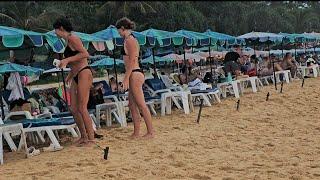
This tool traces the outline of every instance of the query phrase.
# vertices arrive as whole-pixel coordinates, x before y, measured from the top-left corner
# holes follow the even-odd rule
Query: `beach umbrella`
[[[222,33],[211,31],[209,28],[208,30],[204,32],[204,34],[212,38],[213,39],[217,39],[220,43],[221,45],[227,43],[232,45],[234,44],[238,44],[240,45],[245,44],[245,41],[240,39],[237,39],[237,37]]]
[[[242,40],[249,44],[253,44],[254,46],[254,52],[255,50],[255,45],[259,43],[266,43],[270,44],[271,42],[274,43],[279,44],[282,42],[283,36],[278,34],[266,32],[251,32],[237,37],[237,39]]]
[[[154,56],[154,60],[152,56],[150,56],[146,58],[141,61],[141,63],[146,64],[154,64],[154,62],[159,63],[170,63],[174,61],[174,59],[173,58],[165,57]]]
[[[98,67],[112,68],[112,67],[114,64],[114,63],[113,58],[107,57],[105,58],[104,58],[94,62],[91,64],[89,66],[97,68]],[[124,65],[124,64],[123,60],[117,59],[116,58],[116,62],[115,64],[118,65]]]
[[[287,33],[278,33],[283,36],[284,36],[284,43],[289,44],[294,44],[295,53],[295,57],[296,59],[296,55],[297,43],[303,43],[312,42],[316,42],[317,38],[313,33],[313,35],[308,33],[304,33],[300,34],[294,33],[291,34]]]
[[[31,46],[34,46],[39,47],[43,45],[43,35],[44,34],[31,31],[26,31],[21,29],[10,27],[4,26],[0,26],[0,35],[3,46],[7,48],[14,48],[22,46],[25,41],[31,42]]]
[[[96,50],[99,51],[104,51],[105,49],[112,50],[113,48],[113,44],[112,40],[105,40],[100,38],[93,35],[80,32],[72,32],[79,37],[83,44],[86,49],[90,48],[89,47],[90,42]],[[53,47],[54,52],[61,53],[63,53],[65,48],[65,44],[64,40],[60,38],[55,34],[54,30],[45,33],[45,38],[50,46]]]
[[[180,46],[184,44],[186,44],[189,46],[193,45],[192,44],[192,39],[186,37],[182,35],[172,32],[161,30],[151,28],[149,29],[141,32],[141,33],[147,36],[154,37],[158,46],[160,47],[173,46]]]
[[[109,26],[109,27],[105,29],[92,34],[90,34],[101,39],[108,40],[114,40],[114,44],[117,46],[123,46],[124,40],[120,35],[118,32],[116,27],[112,25]],[[153,46],[155,45],[155,40],[153,37],[147,36],[141,33],[136,31],[132,31],[133,36],[136,38],[139,44],[139,45],[144,46],[148,46],[146,45]]]
[[[198,32],[190,31],[182,29],[183,30],[176,31],[175,33],[186,37],[187,38],[192,39],[192,46],[194,47],[198,47],[209,46],[216,43],[215,41],[211,41],[211,38],[208,36],[202,33]],[[185,51],[185,47],[184,50],[184,62],[186,62]],[[187,75],[187,79],[188,81],[188,77]],[[212,70],[212,65],[211,68]]]
[[[283,35],[275,34],[276,33],[262,32],[251,32],[237,37],[238,39],[243,40],[249,43],[250,44],[265,43],[267,43],[269,54],[269,59],[270,57],[270,45],[271,43],[280,44],[282,41],[284,37]],[[273,73],[275,81],[275,89],[277,89],[276,80],[275,75],[274,62],[272,62],[273,66]],[[254,45],[254,50],[255,50],[255,46]]]
[[[21,65],[13,63],[8,63],[10,62],[2,64],[0,66],[0,74],[15,72],[29,74],[38,74],[43,72],[43,69],[39,68],[35,68],[35,67]]]
[[[182,35],[172,32],[161,30],[151,28],[149,29],[141,32],[141,33],[147,36],[154,37],[156,41],[156,46],[155,44],[154,48],[157,47],[161,48],[164,47],[168,47],[181,46],[185,44],[189,46],[193,45],[192,44],[192,39],[186,37]],[[156,72],[155,59],[153,59],[154,70],[155,74],[157,74]],[[152,57],[155,57],[154,52],[152,49],[153,56],[152,54]]]

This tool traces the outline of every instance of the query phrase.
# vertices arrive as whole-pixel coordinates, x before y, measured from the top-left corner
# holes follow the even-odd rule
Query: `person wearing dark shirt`
[[[236,52],[229,52],[225,55],[224,64],[224,71],[226,75],[227,75],[230,71],[231,75],[235,75],[236,76],[240,75],[240,67],[237,62],[237,61],[240,57],[240,55]]]

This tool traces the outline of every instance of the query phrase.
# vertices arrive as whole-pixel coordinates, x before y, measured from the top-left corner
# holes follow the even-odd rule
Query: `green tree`
[[[15,2],[1,2],[0,7],[2,7],[0,10],[0,18],[2,23],[11,26],[28,30],[48,31],[48,22],[51,22],[53,19],[53,17],[56,17],[64,13],[54,10],[50,9],[45,9],[36,2],[35,1],[21,2],[13,1]]]

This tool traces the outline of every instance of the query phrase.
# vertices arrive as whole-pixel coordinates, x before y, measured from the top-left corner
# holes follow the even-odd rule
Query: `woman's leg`
[[[134,99],[134,100],[144,119],[147,127],[147,134],[143,136],[149,138],[154,136],[154,132],[152,124],[151,114],[145,102],[142,86],[144,82],[144,75],[141,73],[137,72],[133,72],[130,77],[130,93],[131,91]]]
[[[80,113],[78,110],[78,106],[77,88],[77,84],[73,81],[71,84],[71,104],[70,111],[72,114],[79,129],[81,136],[79,140],[76,142],[80,143],[84,143],[82,142],[87,141],[88,138],[84,124]]]
[[[129,91],[129,107],[134,126],[134,131],[132,135],[131,134],[131,138],[134,138],[139,137],[140,129],[140,122],[141,116],[140,116],[138,108],[136,102],[135,104],[135,100],[133,96],[132,90],[130,89],[134,88],[130,86]]]
[[[94,132],[92,124],[92,120],[90,118],[89,111],[88,113],[87,106],[89,98],[90,88],[92,84],[93,79],[91,71],[89,69],[85,69],[78,74],[79,79],[78,90],[77,96],[78,94],[78,110],[81,115],[85,128],[86,132],[88,136],[88,140],[93,141],[94,139]]]

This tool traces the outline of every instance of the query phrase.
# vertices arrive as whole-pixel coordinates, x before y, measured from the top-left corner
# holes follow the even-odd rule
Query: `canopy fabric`
[[[104,67],[109,68],[113,68],[114,63],[114,59],[109,57],[105,57],[107,58],[104,58],[94,62],[95,63],[93,63],[88,66],[99,68],[99,67],[102,68]],[[117,59],[116,60],[116,65],[122,65],[124,64],[123,60]]]
[[[210,37],[202,33],[196,32],[185,30],[181,29],[183,30],[176,31],[175,33],[183,36],[187,38],[189,38],[193,40],[192,46],[209,46],[210,44],[210,43],[214,44],[217,42],[212,42]]]
[[[182,61],[183,60],[183,56],[181,59],[181,56],[177,54],[169,54],[161,57],[164,58],[168,58],[172,59],[176,61]]]
[[[237,39],[244,40],[254,41],[265,42],[270,41],[278,43],[282,41],[283,37],[282,35],[277,34],[273,33],[259,32],[251,32],[237,37]]]
[[[141,33],[147,36],[154,37],[158,43],[160,47],[165,47],[173,45],[178,46],[183,45],[184,41],[189,46],[193,45],[192,44],[192,39],[182,36],[173,32],[172,32],[161,30],[151,28],[149,29],[141,32]]]
[[[172,58],[164,57],[154,56],[154,62],[153,60],[153,56],[150,56],[146,58],[142,60],[141,59],[141,63],[146,64],[152,64],[153,66],[155,60],[156,63],[170,63],[174,61],[174,59]]]
[[[5,63],[0,65],[0,74],[15,72],[21,73],[32,74],[39,74],[43,72],[43,69],[39,68],[35,68],[30,66],[26,66],[13,63]]]
[[[89,47],[89,43],[92,42],[96,50],[100,51],[104,51],[105,49],[104,43],[106,43],[109,50],[111,50],[113,49],[113,45],[112,41],[107,41],[92,35],[84,33],[78,32],[74,32],[81,40],[82,41],[85,48],[88,49]],[[64,40],[58,38],[54,31],[55,30],[53,30],[46,33],[45,36],[48,43],[53,49],[56,52],[61,53],[64,51],[65,45]],[[101,47],[102,45],[102,49]]]
[[[219,41],[221,43],[225,44],[226,42],[231,45],[238,44],[243,44],[244,42],[244,41],[240,39],[238,41],[237,37],[226,34],[221,33],[212,31],[209,28],[204,34],[212,38],[212,39],[210,40],[215,39],[215,41]]]
[[[293,43],[297,42],[301,43],[310,42],[316,41],[317,38],[309,34],[296,34],[282,33],[278,33],[283,36],[284,36],[284,42],[287,43]]]
[[[92,34],[93,36],[106,40],[114,40],[116,46],[123,46],[124,40],[120,35],[118,32],[116,27],[112,25],[111,25],[106,29],[102,30]],[[139,32],[133,31],[132,34],[136,37],[139,44],[144,46],[147,45],[154,46],[155,44],[155,38],[148,36],[145,35]]]
[[[320,40],[320,33],[312,32],[310,33],[303,33],[303,35],[305,35],[310,38],[317,39],[315,40]]]
[[[185,53],[185,59],[189,60],[193,60],[191,61],[196,60],[194,61],[198,62],[202,59],[206,59],[204,57],[196,54],[189,53]],[[179,54],[180,58],[184,59],[184,54],[180,55]]]
[[[27,31],[16,28],[3,26],[0,26],[0,34],[2,41],[3,45],[8,48],[13,48],[20,47],[23,43],[25,39],[25,36],[29,36],[28,37],[32,42],[34,45],[35,46],[39,47],[43,45],[43,35],[40,33],[35,32],[31,31]]]

